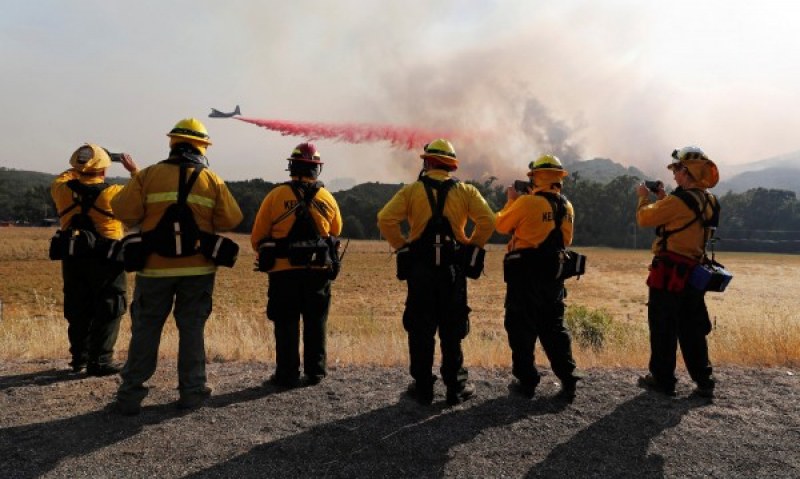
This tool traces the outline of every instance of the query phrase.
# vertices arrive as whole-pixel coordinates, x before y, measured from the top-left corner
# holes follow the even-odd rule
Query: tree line
[[[718,196],[721,207],[721,223],[716,235],[719,239],[715,246],[718,251],[739,251],[800,253],[800,203],[793,191],[762,188],[755,188],[742,193],[729,192]],[[621,175],[604,184],[573,175],[565,179],[564,193],[573,204],[576,213],[574,242],[576,246],[603,246],[619,248],[648,248],[654,238],[653,228],[638,228],[634,219],[637,202],[635,187],[642,180],[636,176]],[[55,207],[50,197],[49,185],[55,176],[41,173],[23,172],[0,168],[0,220],[40,226],[45,218],[56,218]],[[333,193],[341,209],[344,224],[343,237],[355,239],[381,239],[376,223],[377,212],[404,185],[370,182],[357,185],[350,189]],[[241,207],[244,217],[236,232],[249,233],[263,198],[277,184],[258,179],[226,182]],[[506,202],[505,185],[498,183],[496,177],[480,181],[467,181],[478,189],[494,211],[499,211]],[[490,242],[503,244],[509,238],[495,233]],[[124,178],[111,181],[124,182]]]

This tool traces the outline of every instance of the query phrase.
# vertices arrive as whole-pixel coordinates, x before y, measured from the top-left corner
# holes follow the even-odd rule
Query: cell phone
[[[651,192],[656,193],[662,188],[663,188],[663,183],[659,180],[650,181],[652,180],[645,180],[644,184]]]
[[[513,186],[513,187],[518,193],[523,194],[528,194],[529,190],[532,185],[531,185],[530,181],[522,180],[515,180]]]
[[[124,153],[109,153],[110,158],[112,162],[122,162],[123,154]]]

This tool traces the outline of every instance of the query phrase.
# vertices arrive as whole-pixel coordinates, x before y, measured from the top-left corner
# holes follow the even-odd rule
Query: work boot
[[[673,385],[667,386],[661,383],[651,374],[647,374],[647,375],[640,377],[637,382],[637,385],[646,389],[666,395],[672,397],[677,396]]]
[[[324,373],[323,375],[305,375],[303,379],[302,384],[305,386],[313,386],[317,385],[322,382],[322,381],[325,377]]]
[[[212,389],[205,385],[201,390],[188,393],[181,393],[176,405],[178,409],[187,410],[192,410],[201,407],[211,395]]]
[[[71,371],[75,373],[79,373],[87,367],[87,360],[79,358],[74,358],[69,364]]]
[[[475,388],[473,384],[466,382],[454,387],[447,387],[446,403],[451,406],[456,405],[471,398],[475,395]]]
[[[532,399],[534,397],[537,384],[532,382],[523,382],[516,379],[510,383],[508,387],[511,392],[519,395],[524,397],[528,399]]]
[[[577,381],[563,381],[561,387],[561,389],[557,395],[558,398],[571,403],[575,399],[576,393],[576,387]]]
[[[268,380],[263,383],[264,386],[272,386],[276,387],[280,389],[291,389],[296,388],[300,386],[300,382],[299,377],[288,378],[280,376],[273,374]]]
[[[706,380],[697,382],[697,386],[692,393],[692,395],[703,398],[710,399],[714,399],[715,384],[715,380],[712,376]]]
[[[135,401],[123,400],[118,399],[112,403],[110,409],[114,412],[121,415],[126,416],[134,416],[140,414],[141,410],[141,404]]]
[[[418,381],[412,382],[408,387],[406,392],[408,396],[415,400],[422,405],[430,405],[433,401],[434,393],[433,389],[436,378],[435,375],[430,382],[423,384]]]
[[[105,363],[101,364],[95,363],[90,363],[87,367],[87,376],[100,377],[114,375],[118,374],[121,370],[121,368],[117,366],[110,363]]]

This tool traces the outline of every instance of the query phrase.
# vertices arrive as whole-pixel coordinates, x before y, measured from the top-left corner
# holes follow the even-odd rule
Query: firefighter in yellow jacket
[[[648,316],[651,352],[648,375],[639,378],[639,385],[674,397],[677,380],[675,374],[677,347],[679,343],[687,370],[697,387],[694,393],[702,397],[713,397],[715,385],[706,337],[711,332],[711,324],[704,299],[704,292],[694,288],[688,284],[691,271],[705,257],[705,247],[719,221],[719,206],[717,200],[707,189],[715,186],[719,179],[718,168],[699,147],[689,146],[674,151],[669,166],[678,187],[667,196],[662,183],[655,193],[657,200],[651,202],[649,189],[643,184],[638,186],[637,223],[643,227],[656,227],[657,237],[652,246],[654,256],[647,282],[649,287]]]
[[[204,335],[204,326],[211,312],[216,266],[199,251],[183,251],[181,257],[167,257],[155,252],[148,253],[143,269],[137,272],[135,290],[131,309],[132,327],[128,358],[121,375],[123,380],[117,394],[117,409],[124,414],[137,414],[148,391],[144,384],[155,371],[161,334],[166,318],[173,312],[179,333],[178,372],[179,408],[192,408],[200,406],[212,393],[206,382]],[[152,233],[160,231],[159,223],[169,206],[177,202],[179,191],[189,186],[185,199],[198,230],[208,233],[231,230],[241,222],[243,216],[237,203],[221,178],[207,168],[206,150],[211,142],[205,126],[196,118],[180,120],[168,134],[170,150],[168,159],[141,170],[112,201],[113,213],[128,226],[140,228],[146,238]],[[166,245],[146,243],[149,251],[160,250]]]
[[[342,220],[338,205],[333,196],[318,179],[323,163],[315,145],[303,142],[295,148],[288,159],[291,180],[275,187],[265,197],[256,216],[251,235],[251,243],[259,258],[259,270],[267,272],[269,277],[267,296],[267,318],[273,322],[276,348],[276,370],[268,382],[278,387],[292,388],[301,384],[316,385],[327,375],[326,328],[331,298],[331,282],[338,273],[338,236],[342,230]],[[303,323],[303,360],[304,382],[300,381],[299,332],[301,316]]]
[[[436,376],[432,374],[436,333],[438,329],[442,358],[440,372],[447,389],[446,400],[448,404],[456,404],[473,396],[476,389],[468,381],[461,344],[469,330],[466,276],[477,278],[482,268],[482,258],[477,268],[473,261],[483,250],[494,229],[494,214],[475,186],[458,181],[450,175],[459,167],[454,146],[446,139],[438,139],[426,145],[422,155],[423,167],[418,180],[400,189],[377,215],[380,232],[397,254],[398,278],[407,280],[408,293],[402,322],[408,335],[410,374],[414,380],[407,392],[421,404],[429,404],[433,401]],[[476,224],[471,237],[466,236],[465,229],[468,219]],[[408,221],[410,229],[407,237],[403,235],[400,224]]]
[[[566,290],[563,279],[556,279],[558,251],[572,244],[574,215],[573,206],[561,193],[563,179],[567,174],[558,158],[552,155],[543,155],[529,165],[530,184],[527,192],[519,193],[512,187],[507,188],[507,203],[497,215],[497,232],[512,235],[504,262],[504,278],[507,283],[505,325],[512,354],[512,373],[516,379],[511,385],[511,389],[529,398],[533,397],[540,378],[535,363],[534,353],[536,340],[540,341],[554,374],[559,378],[562,388],[559,396],[571,400],[574,396],[579,375],[575,373],[576,366],[571,349],[571,339],[564,322]],[[560,221],[560,228],[555,227]]]
[[[59,175],[51,185],[51,194],[59,214],[61,230],[65,231],[74,226],[73,221],[83,215],[81,203],[88,200],[85,212],[93,223],[87,226],[97,235],[94,251],[87,257],[75,257],[67,256],[62,259],[62,269],[64,301],[64,315],[68,322],[68,336],[72,358],[70,365],[74,372],[85,370],[89,376],[104,376],[119,373],[119,368],[113,364],[113,349],[116,342],[121,317],[126,309],[126,278],[121,264],[107,256],[114,240],[119,240],[123,234],[123,225],[111,212],[111,200],[122,189],[122,185],[110,185],[105,182],[105,173],[112,161],[106,149],[94,144],[85,144],[77,149],[70,158],[71,168]],[[138,169],[130,155],[121,154],[121,163],[133,176]]]

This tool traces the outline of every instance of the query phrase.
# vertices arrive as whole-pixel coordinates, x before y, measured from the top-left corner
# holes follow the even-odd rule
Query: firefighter
[[[706,337],[711,332],[711,324],[704,298],[704,292],[687,285],[691,271],[705,256],[705,246],[718,222],[719,206],[716,197],[706,190],[716,185],[719,179],[718,168],[700,148],[692,145],[673,151],[672,161],[667,167],[673,173],[677,188],[667,196],[662,183],[655,194],[656,201],[651,201],[649,189],[643,183],[637,187],[638,203],[636,219],[640,227],[656,227],[657,237],[652,246],[654,256],[647,282],[649,288],[648,315],[651,355],[649,363],[649,374],[638,379],[640,386],[671,396],[675,395],[676,352],[679,343],[686,368],[696,385],[695,394],[702,397],[713,398],[715,385]]]
[[[463,259],[481,251],[494,230],[494,214],[475,186],[458,181],[450,175],[459,167],[454,146],[447,139],[438,139],[426,145],[422,154],[423,166],[417,181],[402,187],[378,214],[378,225],[382,235],[397,254],[399,279],[406,279],[408,289],[403,324],[408,336],[411,382],[407,394],[425,406],[433,401],[436,376],[432,374],[436,333],[438,329],[442,359],[440,373],[446,386],[446,402],[452,406],[473,396],[476,388],[468,381],[461,344],[469,330],[466,272],[467,265]],[[471,236],[466,237],[465,228],[468,219],[475,223],[475,228]],[[401,224],[408,221],[410,230],[407,236],[402,235]],[[477,277],[482,268],[481,264],[471,277]]]
[[[276,350],[276,370],[266,383],[282,388],[317,384],[327,375],[326,327],[331,298],[331,284],[338,270],[338,242],[335,238],[342,231],[342,218],[336,200],[318,179],[323,165],[319,152],[313,143],[301,143],[295,147],[287,161],[290,181],[277,186],[266,195],[255,218],[251,236],[252,246],[259,256],[259,269],[268,273],[267,306],[267,318],[273,322]],[[300,379],[300,318],[303,322],[303,365],[304,379]]]
[[[526,192],[520,193],[513,187],[507,188],[507,203],[497,215],[497,232],[512,235],[504,262],[504,277],[507,284],[504,324],[512,354],[512,374],[516,378],[510,385],[511,390],[531,399],[541,378],[536,366],[534,354],[536,339],[540,341],[554,373],[561,382],[560,397],[570,400],[574,397],[577,383],[581,376],[575,372],[576,365],[571,352],[571,339],[564,322],[566,290],[563,279],[555,279],[559,251],[572,244],[574,215],[573,205],[561,194],[563,177],[568,174],[557,157],[547,154],[528,164],[530,183]],[[560,221],[560,228],[555,227]]]
[[[178,257],[166,257],[153,251],[165,246],[146,242],[148,253],[142,269],[137,272],[134,296],[131,308],[131,339],[127,361],[121,374],[123,381],[118,390],[116,404],[118,411],[127,415],[139,414],[141,403],[149,391],[144,384],[155,372],[162,329],[169,314],[173,312],[179,333],[178,369],[179,408],[188,409],[199,407],[212,393],[207,384],[205,364],[204,326],[211,312],[216,265],[199,252],[189,251]],[[188,184],[187,179],[195,179],[185,199],[198,229],[209,233],[231,230],[241,222],[243,216],[237,203],[220,177],[207,168],[206,151],[211,142],[205,126],[198,119],[188,118],[179,121],[168,134],[170,151],[167,159],[140,171],[111,202],[114,214],[129,227],[139,227],[145,236],[161,229],[160,221],[170,205],[175,204],[180,190],[179,181]],[[186,177],[179,178],[182,171]]]
[[[71,167],[56,178],[51,186],[51,196],[59,213],[61,231],[69,229],[75,217],[81,214],[80,202],[85,198],[95,198],[87,212],[92,224],[91,228],[97,236],[97,252],[89,257],[63,257],[62,268],[64,303],[64,315],[68,323],[68,336],[72,360],[70,365],[73,372],[79,372],[85,369],[88,376],[104,376],[117,374],[120,368],[113,363],[113,350],[117,339],[121,316],[126,312],[126,278],[121,263],[108,258],[108,250],[113,240],[119,240],[123,235],[123,225],[111,212],[111,201],[122,189],[122,185],[108,185],[105,181],[105,173],[111,162],[108,152],[100,146],[93,144],[85,144],[77,149],[70,158]],[[137,171],[137,165],[129,155],[122,153],[121,164],[134,176]]]

